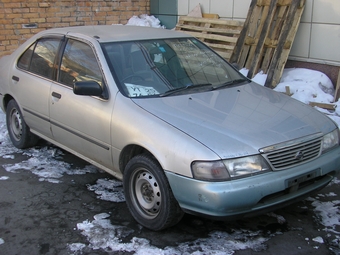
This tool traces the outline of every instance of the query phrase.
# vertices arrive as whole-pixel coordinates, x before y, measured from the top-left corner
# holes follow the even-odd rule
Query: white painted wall
[[[340,66],[340,0],[306,0],[306,6],[291,52],[289,59]],[[186,15],[200,3],[202,12],[218,14],[221,19],[228,19],[243,20],[246,18],[251,0],[178,0],[178,16]]]

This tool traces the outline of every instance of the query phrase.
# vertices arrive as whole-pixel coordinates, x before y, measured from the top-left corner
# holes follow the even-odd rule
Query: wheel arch
[[[160,165],[159,161],[157,159],[150,151],[143,147],[139,145],[135,144],[132,144],[125,146],[123,150],[121,151],[119,161],[119,166],[121,173],[124,173],[125,168],[129,161],[134,157],[138,155],[145,154],[149,155],[150,156]]]
[[[10,101],[10,100],[14,99],[12,100],[15,100],[14,97],[13,98],[10,94],[6,94],[3,98],[3,103],[2,101],[4,111],[6,112],[7,106]]]

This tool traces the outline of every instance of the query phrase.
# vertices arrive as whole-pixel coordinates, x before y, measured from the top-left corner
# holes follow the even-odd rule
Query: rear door
[[[41,38],[33,44],[22,54],[17,63],[17,68],[14,69],[11,75],[12,79],[12,89],[18,103],[22,109],[25,120],[32,131],[36,131],[42,136],[51,137],[49,114],[50,87],[52,82],[55,78],[56,71],[55,64],[57,51],[61,44],[62,37],[54,37],[50,38]]]
[[[68,39],[60,61],[57,82],[52,83],[50,93],[51,100],[50,107],[50,115],[51,127],[54,139],[59,143],[76,154],[83,156],[96,162],[108,168],[112,168],[111,149],[110,133],[111,117],[113,106],[113,102],[108,97],[107,89],[97,56],[89,43],[72,39]],[[75,81],[96,81],[101,85],[104,91],[102,97],[80,96],[73,93],[73,86]]]

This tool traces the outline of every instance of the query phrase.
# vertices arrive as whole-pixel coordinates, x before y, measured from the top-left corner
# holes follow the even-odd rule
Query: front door
[[[113,106],[113,101],[103,97],[80,96],[73,93],[73,84],[77,81],[96,81],[104,87],[103,76],[92,48],[86,43],[68,38],[60,65],[60,70],[57,81],[51,85],[50,98],[51,96],[50,115],[51,127],[53,136],[55,140],[75,154],[83,156],[92,163],[97,163],[108,168],[112,169],[111,147],[110,134],[111,117]]]

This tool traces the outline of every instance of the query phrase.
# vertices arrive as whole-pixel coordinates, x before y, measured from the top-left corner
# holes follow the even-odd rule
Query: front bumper
[[[250,177],[223,182],[211,182],[201,181],[186,177],[167,171],[166,174],[175,197],[184,211],[194,214],[202,215],[210,218],[223,219],[233,218],[248,215],[252,215],[276,209],[301,199],[307,196],[311,193],[324,187],[340,172],[340,146],[314,160],[299,166],[279,171],[274,171]]]

